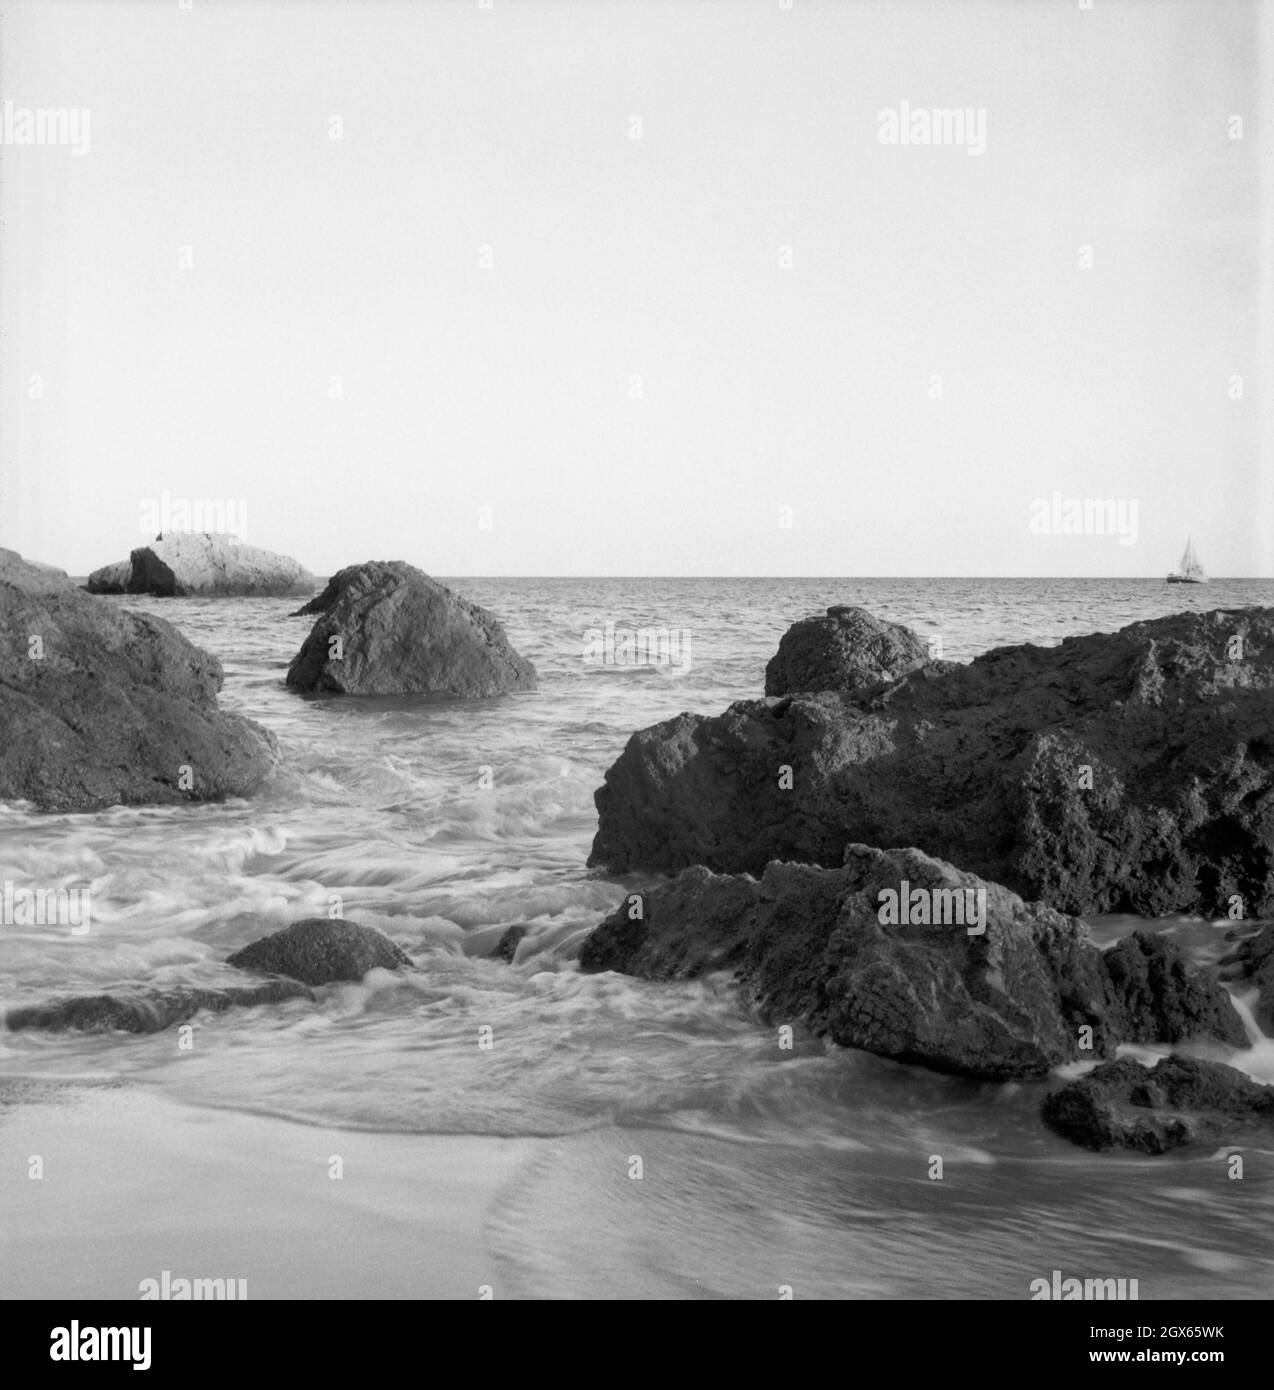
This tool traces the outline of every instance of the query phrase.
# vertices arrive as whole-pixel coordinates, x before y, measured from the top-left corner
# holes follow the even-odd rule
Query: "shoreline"
[[[236,1112],[191,1109],[138,1087],[37,1086],[30,1100],[0,1088],[0,1202],[5,1212],[0,1244],[0,1299],[139,1299],[142,1282],[163,1278],[246,1280],[248,1300],[388,1298],[475,1299],[484,1283],[501,1293],[483,1228],[500,1194],[535,1151],[538,1141],[460,1136],[405,1136],[321,1128]],[[35,1156],[43,1162],[42,1179],[28,1176]],[[343,1176],[332,1178],[333,1158],[340,1158]]]

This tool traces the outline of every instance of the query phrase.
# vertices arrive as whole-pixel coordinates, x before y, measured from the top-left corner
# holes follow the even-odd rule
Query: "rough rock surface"
[[[300,613],[321,615],[288,669],[287,684],[299,690],[374,695],[436,692],[465,697],[486,697],[507,691],[535,689],[536,669],[512,648],[500,623],[490,612],[464,599],[419,570],[402,562],[370,562],[342,569]]]
[[[1223,990],[1192,971],[1170,944],[1143,943],[1121,953],[1116,976],[1082,923],[912,849],[883,851],[851,844],[840,869],[774,862],[758,880],[746,875],[719,876],[698,865],[640,897],[640,911],[630,898],[590,934],[580,952],[580,967],[589,972],[610,969],[654,980],[686,979],[717,970],[733,970],[748,1001],[778,1021],[799,1021],[840,1044],[949,1072],[990,1079],[1039,1077],[1063,1062],[1111,1055],[1118,1042],[1148,1036],[1166,1018],[1180,1035],[1242,1042],[1242,1028]],[[881,924],[882,892],[903,892],[961,892],[964,923]],[[1167,964],[1154,975],[1162,996],[1149,1004],[1124,983],[1142,957]],[[978,902],[963,895],[985,891],[984,932],[975,935]]]
[[[686,714],[634,734],[595,796],[600,821],[589,862],[616,872],[679,869],[698,862],[718,871],[759,873],[772,858],[836,865],[847,841],[918,847],[1066,912],[1215,913],[1237,892],[1253,916],[1274,915],[1274,608],[1176,614],[1045,648],[1027,645],[994,649],[966,665],[928,666],[858,694],[827,692],[737,703],[715,718]]]
[[[1221,977],[1250,987],[1255,986],[1259,992],[1253,1007],[1253,1016],[1257,1025],[1266,1036],[1274,1037],[1274,923],[1263,927],[1258,933],[1241,941],[1236,948],[1220,961]]]
[[[788,630],[766,668],[765,695],[779,696],[800,692],[835,691],[856,692],[893,679],[930,663],[927,643],[910,628],[879,619],[862,608],[842,605],[828,608],[826,615],[799,621]]]
[[[148,545],[133,550],[128,561],[107,565],[90,574],[86,586],[90,592],[142,594],[164,597],[271,597],[311,595],[318,586],[315,576],[291,558],[263,549],[233,543],[225,536],[202,533],[171,532]]]
[[[412,964],[411,960],[391,939],[378,929],[343,919],[314,918],[299,921],[248,945],[229,958],[227,963],[237,968],[282,976],[313,986],[336,982],[358,981],[374,968],[395,969]]]
[[[136,1033],[156,1032],[187,1020],[201,1011],[224,1012],[232,1007],[247,1007],[299,998],[313,999],[310,990],[291,980],[275,980],[248,987],[216,989],[185,986],[172,989],[74,997],[8,1010],[5,1021],[10,1030],[37,1028],[53,1031],[77,1030],[89,1032],[124,1031]]]
[[[1096,1150],[1123,1148],[1156,1155],[1194,1143],[1223,1144],[1257,1128],[1274,1126],[1274,1087],[1258,1085],[1236,1069],[1218,1063],[1173,1056],[1163,1059],[1151,1070],[1128,1058],[1106,1063],[1047,1096],[1042,1107],[1043,1119],[1055,1132],[1085,1147]]]
[[[1147,1043],[1176,1043],[1195,1038],[1212,1038],[1241,1049],[1249,1045],[1245,1028],[1227,993],[1212,978],[1196,969],[1176,943],[1166,936],[1140,931],[1124,937],[1104,953],[1103,959],[1119,1005],[1123,1041]]]
[[[63,575],[30,565],[12,550],[0,552],[0,800],[27,799],[46,810],[92,810],[115,804],[140,804],[213,799],[252,792],[276,764],[274,739],[267,731],[243,717],[218,710],[217,693],[224,678],[219,660],[195,646],[165,620],[130,612],[84,593]],[[190,768],[190,787],[182,787],[184,766]]]

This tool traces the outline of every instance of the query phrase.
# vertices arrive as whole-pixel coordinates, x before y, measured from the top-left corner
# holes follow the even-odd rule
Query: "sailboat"
[[[1207,584],[1208,580],[1195,552],[1190,538],[1189,538],[1177,572],[1171,573],[1167,576],[1167,583]]]

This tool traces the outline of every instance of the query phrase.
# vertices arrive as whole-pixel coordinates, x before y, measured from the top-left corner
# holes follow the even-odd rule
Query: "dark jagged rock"
[[[223,680],[222,664],[161,619],[134,613],[84,593],[63,575],[30,565],[13,551],[0,552],[0,800],[27,799],[46,810],[79,811],[109,806],[216,799],[255,791],[277,761],[273,736],[250,720],[218,709],[217,695]]]
[[[527,935],[529,928],[523,924],[517,924],[509,927],[501,936],[491,955],[491,959],[498,959],[510,963],[514,961],[519,943]]]
[[[1228,994],[1213,980],[1196,970],[1177,944],[1165,936],[1140,931],[1119,940],[1103,957],[1124,1018],[1121,1030],[1124,1041],[1174,1043],[1202,1037],[1217,1039],[1239,1049],[1248,1044],[1247,1034]]]
[[[1000,647],[967,664],[922,667],[889,684],[854,693],[827,692],[737,703],[715,719],[686,714],[634,734],[595,796],[600,820],[589,863],[617,872],[679,869],[698,862],[720,872],[760,872],[773,858],[835,865],[846,842],[913,845],[1067,912],[1216,913],[1237,893],[1256,917],[1274,913],[1274,608],[1170,616],[1045,647]]]
[[[912,629],[877,618],[862,608],[842,605],[828,608],[826,615],[799,621],[788,630],[766,668],[765,695],[779,696],[800,692],[834,691],[855,692],[899,677],[931,662],[927,645]]]
[[[245,947],[229,958],[227,963],[237,968],[268,974],[282,975],[312,986],[359,980],[374,968],[395,969],[412,964],[411,960],[387,935],[375,928],[342,919],[314,918],[296,922]]]
[[[93,594],[121,593],[167,597],[286,597],[312,594],[317,586],[317,578],[292,558],[263,549],[234,543],[226,536],[207,533],[173,532],[131,552],[129,560],[101,567],[89,575],[86,587]]]
[[[1257,1025],[1266,1036],[1274,1037],[1274,924],[1264,926],[1257,934],[1245,939],[1220,962],[1221,978],[1256,987],[1259,992],[1253,1008],[1253,1016]]]
[[[464,599],[419,570],[402,562],[370,562],[341,570],[315,599],[298,610],[298,615],[321,615],[288,669],[287,685],[302,691],[328,691],[362,695],[405,694],[435,692],[464,697],[486,697],[508,691],[535,689],[536,669],[512,648],[500,623],[490,612]]]
[[[1120,953],[1117,979],[1082,923],[912,849],[883,851],[851,844],[842,869],[772,862],[759,881],[747,875],[718,876],[699,865],[617,909],[584,941],[579,964],[587,972],[610,969],[654,980],[686,979],[717,970],[733,970],[747,999],[775,1019],[801,1022],[838,1043],[943,1071],[990,1079],[1040,1077],[1062,1062],[1109,1055],[1120,1041],[1148,1037],[1164,1021],[1179,1035],[1242,1042],[1242,1028],[1227,998],[1173,953],[1147,941]],[[910,894],[961,893],[965,924],[881,924],[882,891],[900,892],[904,882]],[[972,934],[979,890],[985,894],[982,934]],[[1144,999],[1136,981],[1152,980],[1162,995]],[[1130,961],[1154,961],[1137,975]]]
[[[1055,1132],[1091,1150],[1122,1148],[1158,1155],[1194,1143],[1220,1144],[1231,1141],[1254,1129],[1274,1125],[1274,1087],[1259,1085],[1232,1067],[1173,1055],[1160,1061],[1152,1071],[1127,1058],[1104,1064],[1046,1097],[1042,1109],[1043,1119]]]
[[[722,969],[734,972],[748,1001],[781,1020],[797,1021],[843,1045],[970,1076],[996,1079],[1041,1076],[1063,1062],[1111,1055],[1119,1042],[1206,1039],[1241,1047],[1247,1039],[1226,992],[1193,968],[1173,943],[1141,934],[1102,954],[1081,923],[912,849],[883,851],[851,844],[842,869],[772,862],[759,880],[748,875],[720,876],[698,865],[646,894],[631,896],[584,942],[579,961],[583,971],[613,970],[654,980],[686,979]],[[935,904],[955,889],[947,903],[966,912],[954,925],[881,923],[882,892],[901,892],[903,883]],[[979,889],[984,895],[981,921],[977,914]]]
[[[270,980],[254,986],[215,989],[186,986],[171,989],[73,997],[9,1010],[5,1020],[9,1030],[38,1029],[53,1031],[75,1030],[95,1033],[120,1030],[135,1033],[154,1033],[185,1021],[202,1011],[221,1013],[233,1007],[246,1007],[283,1002],[295,998],[313,999],[312,991],[291,980]]]

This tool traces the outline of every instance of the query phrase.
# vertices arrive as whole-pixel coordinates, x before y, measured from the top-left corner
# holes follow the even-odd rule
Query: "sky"
[[[246,542],[294,556],[320,576],[365,559],[404,559],[438,575],[1073,575],[1159,577],[1177,565],[1187,536],[1216,576],[1274,576],[1274,166],[1262,134],[1274,128],[1274,7],[1234,0],[1011,0],[962,3],[781,0],[399,0],[4,0],[0,34],[0,543],[82,575],[148,541],[156,508],[220,502]],[[1120,503],[1116,535],[1065,525],[1067,501]],[[55,143],[23,143],[22,112],[66,109]]]

